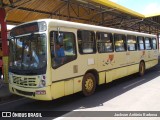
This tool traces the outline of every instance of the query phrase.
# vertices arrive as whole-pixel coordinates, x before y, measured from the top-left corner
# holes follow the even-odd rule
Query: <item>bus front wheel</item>
[[[142,76],[144,75],[145,71],[145,63],[144,62],[140,62],[139,67],[139,75]]]
[[[82,83],[82,91],[85,96],[89,96],[93,94],[95,91],[96,87],[96,83],[95,76],[93,74],[89,73],[87,73],[84,77]]]

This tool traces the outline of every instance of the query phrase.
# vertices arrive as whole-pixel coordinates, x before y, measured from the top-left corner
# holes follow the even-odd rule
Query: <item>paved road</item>
[[[84,97],[80,93],[52,101],[47,102],[43,101],[38,101],[25,98],[20,99],[13,101],[12,101],[5,103],[0,103],[0,111],[160,111],[160,75],[160,65],[157,66],[147,71],[144,77],[138,77],[137,75],[133,75],[125,78],[120,79],[117,81],[110,84],[104,85],[98,87],[95,94],[89,97]],[[136,119],[145,120],[160,120],[160,117],[140,118],[127,118],[129,117],[124,118],[120,117],[121,118],[113,117],[114,118],[107,117],[107,119],[108,120],[138,120]],[[83,119],[79,117],[77,118],[73,118],[65,117],[67,118],[60,117],[62,118],[55,118],[58,120],[62,119],[66,120],[79,119]],[[61,114],[64,116],[75,114],[72,112],[67,112]],[[97,120],[98,119],[106,119],[106,118],[99,118],[96,117],[92,118],[82,118],[88,120],[93,119]],[[53,118],[49,118],[49,119],[53,119],[54,117]]]

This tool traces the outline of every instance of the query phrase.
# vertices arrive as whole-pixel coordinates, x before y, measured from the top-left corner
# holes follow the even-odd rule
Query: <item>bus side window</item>
[[[81,54],[89,54],[96,53],[96,46],[95,37],[95,33],[92,31],[82,30],[78,30],[77,33],[78,40],[79,52]]]
[[[96,39],[98,43],[97,44],[98,52],[101,53],[113,52],[113,43],[112,34],[110,33],[97,32],[96,35]]]
[[[146,37],[145,40],[145,46],[146,50],[151,50],[151,38]]]
[[[152,38],[152,49],[155,50],[157,49],[157,43],[156,38]]]
[[[136,40],[136,36],[131,35],[127,35],[127,45],[128,51],[136,51],[137,49],[137,44],[136,46],[137,41]]]
[[[115,46],[116,53],[117,52],[121,52],[126,51],[126,36],[121,34],[114,34]]]
[[[144,50],[145,49],[144,44],[144,37],[139,36],[137,37],[138,47],[139,50]]]
[[[51,52],[52,64],[53,68],[56,68],[76,59],[77,55],[76,53],[76,49],[75,34],[71,32],[64,32],[60,31],[60,32],[55,31],[51,31],[50,34],[50,40]]]

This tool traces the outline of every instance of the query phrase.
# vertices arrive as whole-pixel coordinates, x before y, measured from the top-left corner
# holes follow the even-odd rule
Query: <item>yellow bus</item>
[[[95,91],[97,85],[105,84],[122,77],[130,75],[134,73],[139,73],[140,76],[144,75],[146,69],[150,68],[154,66],[158,63],[158,53],[157,40],[156,35],[142,33],[105,27],[84,24],[52,19],[42,19],[40,20],[34,21],[22,24],[12,29],[10,33],[9,52],[10,50],[9,63],[9,88],[12,93],[22,96],[34,99],[41,100],[53,100],[65,96],[76,93],[81,91],[85,96],[92,95]]]

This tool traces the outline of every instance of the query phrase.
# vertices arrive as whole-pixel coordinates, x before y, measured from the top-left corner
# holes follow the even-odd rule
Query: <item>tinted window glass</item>
[[[140,50],[144,50],[145,49],[144,44],[144,38],[140,36],[137,37],[138,45],[138,49]]]
[[[135,51],[137,49],[136,44],[137,40],[136,42],[136,36],[134,36],[128,35],[127,38],[127,45],[128,51]]]
[[[156,38],[152,38],[152,49],[155,49],[153,50],[157,49],[157,43]]]
[[[97,32],[96,37],[98,44],[97,43],[98,47],[97,45],[98,51],[99,53],[103,53],[112,52],[113,50],[113,45],[112,34],[111,33],[107,33]]]
[[[115,40],[115,49],[117,52],[126,51],[126,36],[124,35],[119,34],[115,34],[114,36]]]
[[[95,33],[92,31],[82,30],[78,30],[77,33],[78,38],[78,42],[79,50],[80,54],[89,54],[97,52],[96,51],[95,37]]]
[[[75,58],[76,60],[76,50],[75,37],[74,33],[68,32],[59,32],[53,31],[55,32],[51,32],[50,36],[51,42],[51,53],[52,63],[52,67],[55,68],[60,66],[64,64],[74,60]]]
[[[151,38],[145,38],[145,46],[146,50],[151,50]]]

